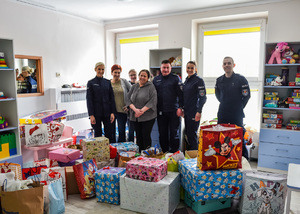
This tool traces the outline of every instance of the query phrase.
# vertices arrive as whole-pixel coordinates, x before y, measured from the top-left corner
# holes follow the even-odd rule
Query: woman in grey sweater
[[[134,125],[136,133],[136,138],[140,151],[144,150],[151,145],[151,133],[155,120],[157,116],[157,95],[156,90],[153,84],[149,80],[150,76],[150,72],[147,70],[141,70],[139,73],[139,82],[131,87],[131,89],[128,94],[127,104],[130,108],[130,120],[134,122]]]

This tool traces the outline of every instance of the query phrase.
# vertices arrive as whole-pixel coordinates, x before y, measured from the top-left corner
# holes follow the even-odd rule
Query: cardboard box
[[[186,151],[185,152],[185,156],[187,159],[196,158],[197,158],[198,150],[188,150]]]
[[[70,167],[66,167],[67,186],[67,191],[68,195],[76,194],[80,194],[80,192],[78,188],[75,176],[73,169],[73,168],[71,165]]]
[[[120,186],[121,208],[143,213],[160,214],[169,214],[173,213],[180,201],[180,178],[179,173],[175,172],[169,172],[163,179],[158,182],[147,182],[140,180],[133,179],[129,178],[124,175],[120,176]]]

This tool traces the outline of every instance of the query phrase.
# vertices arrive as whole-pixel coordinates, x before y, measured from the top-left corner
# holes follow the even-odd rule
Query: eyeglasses
[[[136,74],[130,74],[132,75],[128,75],[131,76],[136,76]]]

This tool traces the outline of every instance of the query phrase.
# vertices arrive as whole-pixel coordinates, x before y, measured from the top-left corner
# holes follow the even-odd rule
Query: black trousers
[[[159,139],[160,145],[164,153],[169,152],[173,153],[179,150],[179,132],[180,118],[176,115],[176,111],[172,111],[174,112],[163,112],[158,114],[157,118],[159,134]]]
[[[246,131],[243,125],[243,118],[239,119],[235,118],[230,119],[218,118],[218,124],[222,123],[225,124],[229,124],[227,123],[234,124],[243,128],[243,132],[242,147],[242,156],[243,156],[248,160],[249,156],[248,158],[248,153],[244,140],[244,135]]]
[[[196,122],[194,118],[189,117],[185,117],[184,119],[185,123],[185,131],[188,141],[188,143],[186,147],[187,150],[198,150],[198,145],[199,141],[197,136],[197,132],[199,125],[200,121]]]
[[[96,121],[96,124],[92,125],[93,128],[95,132],[95,137],[101,137],[103,135],[102,130],[102,122],[104,126],[104,131],[105,137],[107,137],[109,139],[110,143],[114,143],[115,141],[115,137],[113,135],[113,128],[111,123],[110,122],[110,117],[95,117]]]
[[[156,119],[152,119],[152,120],[141,122],[134,122],[134,126],[136,133],[136,140],[137,144],[139,147],[140,153],[143,149],[144,150],[151,146],[152,141],[151,138],[151,133],[155,120]]]

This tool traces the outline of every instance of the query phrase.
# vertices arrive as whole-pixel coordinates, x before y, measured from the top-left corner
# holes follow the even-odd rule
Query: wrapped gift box
[[[120,204],[120,176],[124,174],[125,172],[125,168],[113,167],[105,167],[95,172],[96,192],[96,196],[99,202],[104,202],[114,204]]]
[[[244,170],[243,173],[243,195],[241,198],[239,205],[239,209],[240,213],[246,214],[259,213],[271,213],[284,214],[284,211],[287,192],[287,175],[274,173],[261,172],[250,170]]]
[[[223,169],[233,169],[242,168],[241,160],[242,158],[243,128],[232,124],[220,124],[214,125],[202,126],[200,132],[198,154],[197,158],[198,160],[197,166],[202,170]]]
[[[157,182],[147,182],[140,180],[133,179],[129,178],[124,175],[120,176],[120,186],[121,208],[143,213],[168,214],[173,213],[179,203],[180,199],[180,178],[179,173],[175,172],[169,172],[163,179]]]
[[[118,153],[123,152],[130,151],[139,152],[139,146],[136,144],[132,142],[125,142],[121,143],[112,143],[109,145],[116,147],[118,151]]]
[[[98,137],[96,138],[91,138],[82,140],[83,154],[83,161],[90,160],[94,158],[96,161],[97,162],[110,160],[110,156],[109,139],[105,137]]]
[[[47,110],[45,111],[38,112],[24,117],[23,117],[19,119],[20,124],[40,124],[49,122],[54,120],[58,118],[66,116],[67,114],[66,110]]]
[[[231,198],[216,199],[207,201],[194,201],[190,194],[186,191],[185,190],[184,202],[190,207],[198,214],[200,214],[218,210],[227,208],[231,207]]]
[[[225,170],[211,170],[203,171],[198,168],[196,159],[187,159],[179,161],[179,170],[181,178],[181,184],[184,188],[192,197],[194,201],[204,201],[223,198],[233,197],[237,196],[237,197],[241,196],[242,192],[242,173],[239,169]]]
[[[49,159],[56,160],[60,162],[67,163],[73,160],[75,160],[79,158],[80,156],[80,151],[76,149],[62,148],[60,148],[53,151],[49,152]]]
[[[75,165],[77,160],[82,160],[83,156],[84,155],[80,154],[80,157],[77,159],[70,161],[66,163],[58,161],[57,161],[59,166],[62,167],[71,166]]]
[[[138,157],[127,162],[126,169],[126,175],[131,178],[147,181],[156,182],[160,180],[166,176],[167,174],[167,161],[154,158]]]

